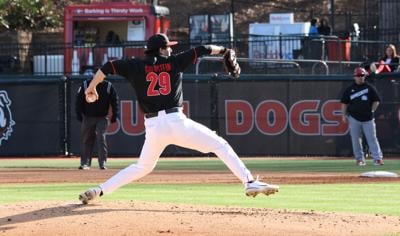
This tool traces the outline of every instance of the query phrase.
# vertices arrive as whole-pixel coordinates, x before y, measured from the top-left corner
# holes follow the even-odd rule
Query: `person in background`
[[[328,36],[332,35],[332,31],[330,26],[329,25],[328,20],[323,18],[323,19],[320,20],[320,23],[317,29],[319,34],[324,36]]]
[[[98,158],[99,168],[103,170],[107,169],[106,164],[108,153],[108,149],[106,141],[106,132],[108,125],[107,117],[111,105],[112,114],[111,119],[111,123],[115,123],[118,116],[118,95],[111,82],[107,81],[104,81],[98,85],[97,89],[99,96],[98,100],[92,103],[87,103],[85,96],[85,92],[91,80],[85,80],[79,88],[76,97],[76,114],[78,121],[82,122],[81,127],[81,159],[79,169],[86,170],[90,169],[93,150],[95,141],[97,141],[98,149]]]
[[[386,48],[385,52],[385,56],[379,59],[378,64],[374,63],[371,64],[370,67],[371,72],[377,74],[382,73],[393,72],[397,70],[399,65],[399,57],[397,54],[396,48],[393,44],[389,44]]]
[[[117,44],[121,44],[121,41],[118,34],[117,34],[113,31],[109,31],[106,36],[105,43],[108,44],[112,45]]]
[[[309,37],[314,37],[319,36],[318,27],[318,20],[317,18],[312,18],[314,19],[311,19],[310,24],[309,35],[308,33]]]
[[[349,123],[350,132],[354,156],[356,160],[356,165],[361,166],[365,166],[366,164],[362,145],[362,134],[364,134],[368,144],[369,150],[374,160],[374,165],[379,166],[384,164],[382,159],[383,155],[376,135],[376,127],[374,119],[374,113],[378,107],[381,99],[375,87],[367,82],[365,82],[365,78],[368,73],[363,67],[357,67],[353,72],[354,83],[345,90],[341,98],[342,108],[342,115],[343,113],[342,121]]]

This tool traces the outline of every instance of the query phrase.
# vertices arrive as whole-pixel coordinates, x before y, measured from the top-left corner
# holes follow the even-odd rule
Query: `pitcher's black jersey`
[[[117,74],[122,76],[129,81],[135,90],[138,102],[141,108],[144,113],[151,113],[175,107],[181,107],[183,102],[182,87],[182,72],[189,66],[196,63],[197,58],[211,53],[211,49],[206,46],[200,46],[169,57],[162,56],[152,57],[148,57],[144,59],[138,59],[136,58],[110,61],[103,65],[101,70],[105,75],[110,74]]]

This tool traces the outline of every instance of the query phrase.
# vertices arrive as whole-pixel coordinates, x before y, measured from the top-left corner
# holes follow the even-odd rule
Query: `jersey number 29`
[[[150,82],[149,86],[147,90],[147,96],[151,96],[168,95],[171,91],[171,86],[170,75],[166,72],[161,72],[158,76],[155,72],[151,72],[146,76],[146,80]],[[158,88],[155,87],[157,86]]]

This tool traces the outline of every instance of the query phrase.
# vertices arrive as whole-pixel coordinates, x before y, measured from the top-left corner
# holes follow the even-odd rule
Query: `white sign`
[[[272,24],[293,24],[294,22],[294,13],[271,13],[269,16],[269,23]]]
[[[255,23],[249,24],[249,58],[270,59],[294,59],[293,50],[297,50],[301,49],[301,42],[300,37],[305,35],[308,33],[310,24],[308,21],[303,23],[300,22],[292,24],[277,24],[259,23]],[[280,42],[279,36],[287,37]]]
[[[81,14],[90,15],[97,15],[116,14],[120,14],[122,15],[139,13],[143,13],[145,11],[141,8],[114,8],[110,7],[112,8],[78,8],[74,10],[75,14],[83,15]]]
[[[145,41],[145,20],[143,19],[130,21],[128,22],[127,35],[127,41]]]

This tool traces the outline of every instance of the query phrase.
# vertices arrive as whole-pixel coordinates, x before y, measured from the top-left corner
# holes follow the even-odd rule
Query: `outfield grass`
[[[400,209],[397,205],[400,201],[400,183],[370,183],[368,184],[335,184],[293,185],[282,185],[279,193],[268,197],[261,195],[255,198],[245,197],[241,184],[130,184],[109,195],[103,197],[101,201],[126,200],[153,201],[161,202],[227,206],[267,208],[298,210],[332,211],[343,212],[379,214],[400,216]],[[78,202],[77,197],[79,193],[93,185],[73,184],[46,184],[12,185],[6,184],[0,185],[0,204],[28,201],[42,201],[51,200],[74,201]]]
[[[339,159],[331,160],[333,159],[303,159],[305,160],[297,159],[267,159],[263,158],[257,159],[250,159],[242,158],[244,162],[250,170],[255,171],[286,172],[349,172],[356,173],[368,171],[379,170],[390,171],[400,173],[400,159],[387,159],[384,166],[376,167],[372,165],[372,161],[368,159],[366,167],[357,167],[354,160],[347,159],[343,160]],[[186,158],[179,160],[174,159],[170,160],[161,158],[158,163],[156,169],[161,170],[214,170],[221,171],[228,170],[222,162],[216,158],[207,158],[194,160]],[[76,159],[5,159],[0,159],[0,172],[2,168],[58,168],[73,169],[77,168],[80,160]],[[123,168],[137,161],[135,159],[121,159],[113,158],[108,161],[107,166],[110,168]],[[97,160],[93,158],[93,165],[97,167]]]

